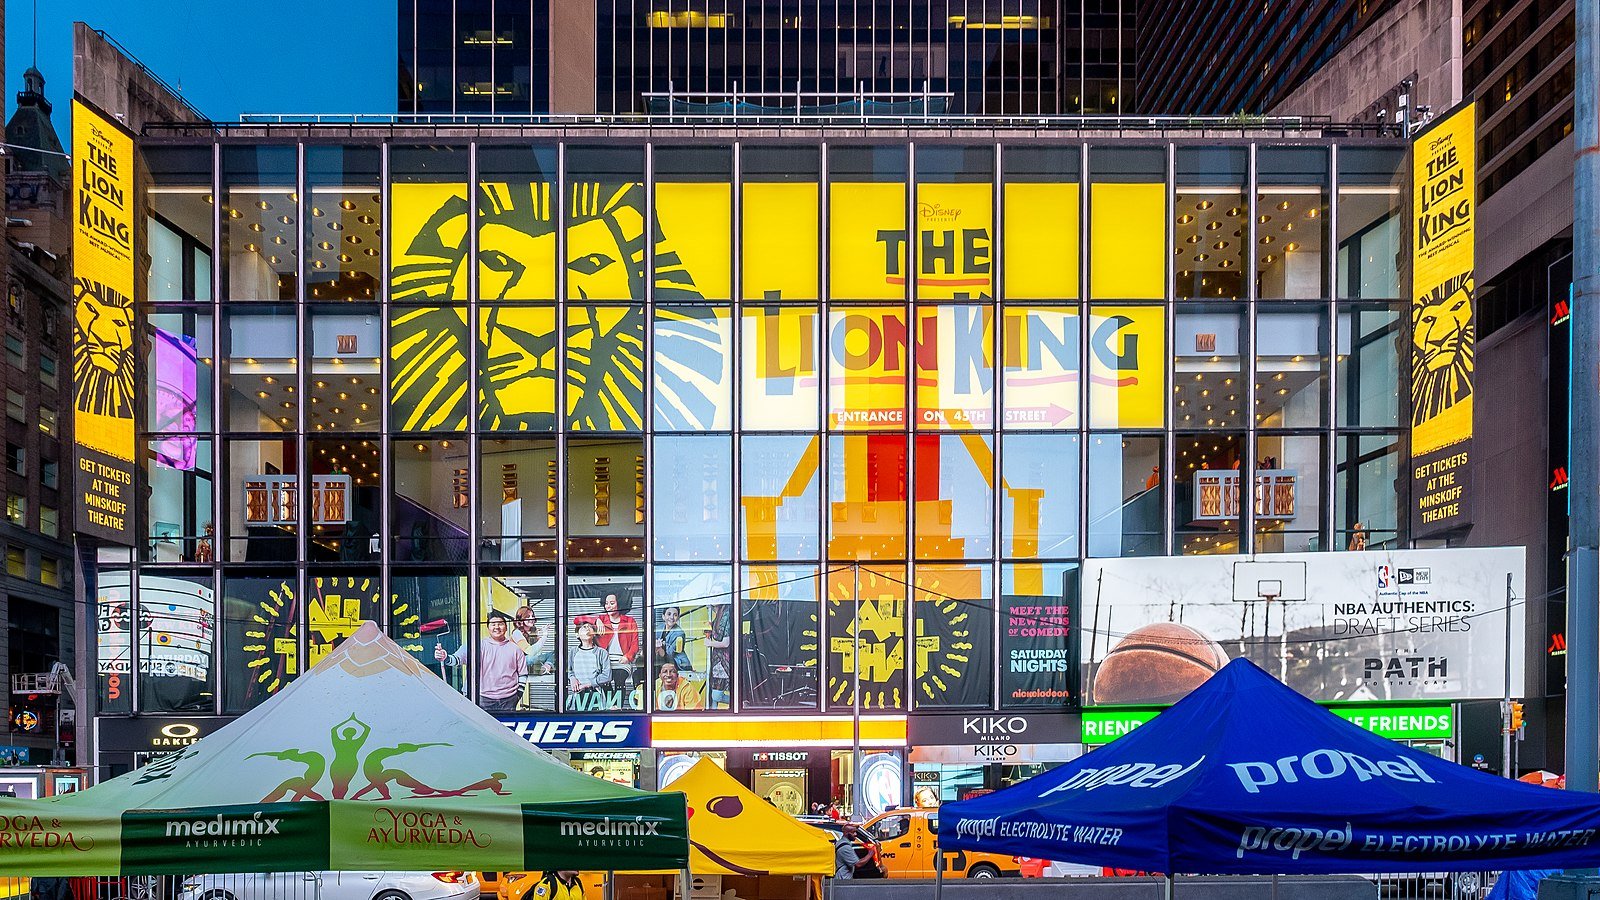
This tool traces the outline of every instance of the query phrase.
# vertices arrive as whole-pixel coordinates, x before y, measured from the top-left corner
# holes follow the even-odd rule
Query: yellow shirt
[[[553,872],[546,872],[529,894],[537,900],[583,900],[584,896],[581,876],[575,878],[570,885],[566,884]]]
[[[680,677],[675,690],[668,690],[663,687],[662,681],[658,678],[655,685],[655,692],[657,709],[666,711],[675,710],[691,710],[704,709],[704,700],[699,687],[696,683]]]

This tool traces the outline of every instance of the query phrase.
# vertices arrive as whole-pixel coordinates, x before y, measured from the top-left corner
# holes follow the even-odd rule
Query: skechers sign
[[[543,717],[503,717],[499,720],[521,738],[541,748],[642,748],[650,746],[649,726],[647,717],[570,717],[547,716]]]

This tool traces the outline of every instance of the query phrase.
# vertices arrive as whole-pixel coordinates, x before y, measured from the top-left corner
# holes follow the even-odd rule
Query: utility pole
[[[1504,628],[1504,694],[1501,706],[1502,718],[1502,776],[1508,778],[1515,777],[1511,759],[1512,743],[1512,698],[1511,694],[1512,672],[1512,616],[1511,609],[1513,600],[1512,581],[1512,574],[1508,573],[1506,577]]]
[[[1569,468],[1570,535],[1566,611],[1567,669],[1565,757],[1568,788],[1594,792],[1600,785],[1597,758],[1600,753],[1600,445],[1600,300],[1600,157],[1600,29],[1600,6],[1591,0],[1581,0],[1575,9],[1575,118],[1573,298],[1571,326],[1571,353]]]

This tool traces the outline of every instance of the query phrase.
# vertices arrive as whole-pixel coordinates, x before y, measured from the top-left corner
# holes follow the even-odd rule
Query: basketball
[[[1104,704],[1169,703],[1180,699],[1201,684],[1228,662],[1228,658],[1220,646],[1205,634],[1189,626],[1175,623],[1157,623],[1140,627],[1120,640],[1101,662],[1093,680],[1093,702]]]

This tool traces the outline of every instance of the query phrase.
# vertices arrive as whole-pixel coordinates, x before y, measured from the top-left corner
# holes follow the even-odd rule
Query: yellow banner
[[[900,299],[906,296],[905,187],[904,183],[836,183],[829,186],[830,214],[829,231],[831,296],[838,301]]]
[[[1167,383],[1166,379],[1165,310],[1158,306],[1129,306],[1125,307],[1094,307],[1089,325],[1089,379],[1090,426],[1097,428],[1160,428],[1164,423]]]
[[[77,99],[73,106],[73,165],[75,209],[74,246],[74,325],[75,433],[79,449],[76,481],[79,501],[78,530],[121,543],[129,543],[134,451],[134,391],[133,326],[136,275],[135,256],[133,145],[130,135]]]
[[[745,183],[742,188],[743,202],[742,217],[743,299],[796,299],[813,300],[818,297],[820,247],[819,236],[819,186],[814,183]]]
[[[1091,186],[1090,277],[1091,297],[1097,299],[1159,299],[1165,295],[1166,235],[1166,187],[1159,183],[1098,183]]]
[[[918,233],[917,266],[917,295],[919,299],[987,299],[993,296],[993,185],[988,183],[931,183],[918,185],[916,213]]]
[[[1079,185],[1072,183],[1039,183],[1017,182],[1005,184],[1005,279],[1008,298],[1014,300],[1073,300],[1079,296]]]

